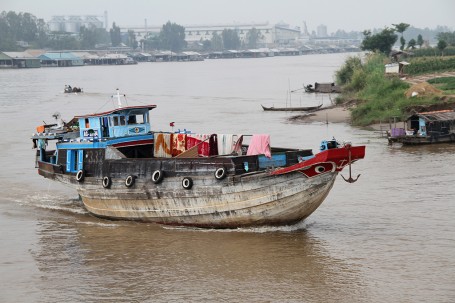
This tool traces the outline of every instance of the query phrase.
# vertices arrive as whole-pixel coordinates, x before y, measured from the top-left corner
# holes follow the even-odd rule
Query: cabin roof
[[[38,59],[34,57],[33,56],[26,52],[4,52],[2,53],[12,59]]]
[[[407,120],[409,120],[415,117],[423,118],[425,120],[429,122],[436,121],[455,121],[455,111],[453,110],[441,110],[439,111],[435,111],[427,112],[417,113],[409,117]]]
[[[80,58],[71,53],[66,53],[62,52],[54,53],[49,52],[39,56],[40,59],[45,60],[79,60]]]
[[[99,113],[95,113],[77,116],[75,116],[75,118],[79,118],[98,117],[105,116],[123,112],[126,111],[130,111],[136,109],[152,110],[152,109],[156,108],[156,105],[144,105],[140,106],[129,106],[125,107],[117,108],[113,110],[108,111]]]

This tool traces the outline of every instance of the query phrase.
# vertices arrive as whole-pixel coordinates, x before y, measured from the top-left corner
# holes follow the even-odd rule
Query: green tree
[[[212,37],[210,41],[211,41],[211,49],[215,51],[219,51],[223,50],[223,41],[222,37],[215,32],[216,33],[213,33]]]
[[[80,49],[80,42],[76,38],[65,32],[53,32],[47,45],[52,49],[57,50],[79,49]]]
[[[182,26],[175,23],[168,21],[162,28],[159,35],[160,47],[164,49],[170,50],[174,52],[178,52],[182,50],[186,46],[185,35],[185,28]]]
[[[80,34],[79,32],[80,40],[80,44],[82,49],[94,49],[98,39],[95,26],[88,27],[82,26],[80,29]]]
[[[361,48],[362,50],[377,51],[387,55],[391,52],[392,47],[397,40],[397,36],[394,29],[388,28],[387,27],[379,33],[372,35],[371,31],[367,30],[363,32],[364,36],[364,40],[362,41]]]
[[[406,41],[403,36],[404,31],[410,26],[410,24],[404,23],[400,23],[398,24],[393,24],[393,25],[398,33],[402,34],[401,35],[400,41],[401,45],[400,49],[403,50],[406,43]]]
[[[16,41],[24,41],[30,44],[36,44],[37,41],[43,41],[45,37],[45,28],[42,19],[38,20],[35,16],[29,13],[21,13],[17,14],[13,11],[5,12],[5,11],[0,14],[0,50],[19,50],[18,46],[16,45]]]
[[[110,28],[110,35],[112,46],[114,46],[115,47],[120,45],[121,44],[121,40],[120,27],[116,26],[115,22],[114,21],[112,28],[111,30]]]
[[[420,49],[424,43],[424,42],[423,38],[421,34],[419,34],[417,38],[417,46],[418,44]]]
[[[260,32],[260,31],[253,27],[253,28],[248,31],[245,38],[245,43],[247,48],[253,48],[251,49],[257,48],[258,44],[258,43],[263,37],[263,36]]]
[[[145,50],[161,49],[160,48],[160,41],[159,36],[149,35],[147,35],[143,41],[144,49]]]
[[[18,18],[19,24],[20,24],[18,29],[17,27],[17,33],[16,37],[17,39],[22,41],[31,42],[35,41],[37,33],[36,19],[37,18],[29,13],[19,13]]]
[[[42,19],[38,19],[37,22],[37,35],[34,45],[38,48],[42,48],[46,47],[47,44],[49,39],[48,33],[47,26],[44,20]]]
[[[5,51],[13,51],[17,49],[16,42],[15,38],[11,29],[8,21],[6,12],[2,12],[0,16],[0,50]]]
[[[447,46],[448,45],[446,41],[442,40],[439,40],[437,46],[437,47],[441,52],[441,56],[443,56],[443,52],[444,50]]]
[[[337,71],[336,72],[336,80],[337,84],[341,85],[345,85],[351,82],[353,75],[356,70],[362,69],[362,63],[360,58],[352,56],[353,57],[348,57],[342,67]]]
[[[137,43],[135,32],[132,30],[128,30],[127,42],[126,45],[134,49],[136,49],[138,46],[138,41]]]
[[[447,44],[451,46],[455,46],[455,32],[451,33],[452,32],[441,32],[437,34],[437,39],[440,40],[444,40]]]
[[[226,49],[230,49],[235,50],[239,48],[241,44],[240,39],[238,35],[237,31],[230,29],[224,29],[221,36],[222,36],[224,48]]]
[[[202,40],[202,37],[201,40],[202,46],[204,51],[209,51],[207,50],[211,49],[211,40]]]
[[[400,41],[401,47],[400,45],[400,50],[404,50],[404,45],[405,47],[406,42],[405,38],[402,36],[400,37]]]
[[[415,49],[417,43],[415,39],[410,39],[412,40],[409,40],[407,48]]]

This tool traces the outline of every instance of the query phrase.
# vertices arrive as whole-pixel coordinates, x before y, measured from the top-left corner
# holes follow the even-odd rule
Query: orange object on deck
[[[45,125],[39,125],[41,126],[36,127],[37,132],[40,133],[44,133],[45,129]]]

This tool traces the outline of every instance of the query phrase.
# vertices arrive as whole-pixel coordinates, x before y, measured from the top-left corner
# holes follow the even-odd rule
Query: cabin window
[[[128,125],[135,124],[136,124],[136,117],[135,115],[131,115],[129,116],[128,117],[128,122],[127,120]]]
[[[119,116],[120,124],[121,125],[126,125],[126,121],[125,116]]]
[[[110,116],[111,122],[111,126],[118,126],[119,124],[118,116],[112,116],[111,118]]]
[[[143,124],[145,123],[144,118],[145,117],[141,114],[137,114],[139,115],[132,115],[128,116],[128,125],[137,124]]]
[[[87,117],[85,120],[85,128],[90,128],[90,125],[89,120]]]

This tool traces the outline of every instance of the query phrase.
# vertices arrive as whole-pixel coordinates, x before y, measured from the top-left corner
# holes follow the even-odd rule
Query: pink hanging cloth
[[[257,155],[264,154],[267,158],[271,158],[270,139],[270,135],[262,134],[253,134],[247,151],[247,155]]]

